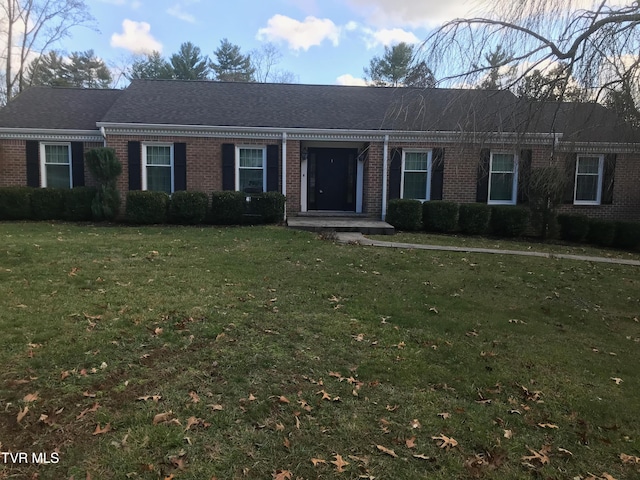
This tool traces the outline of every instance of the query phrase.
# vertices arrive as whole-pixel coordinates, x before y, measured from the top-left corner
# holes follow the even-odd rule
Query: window
[[[70,144],[52,143],[43,143],[40,145],[41,173],[41,186],[53,188],[72,188],[71,157],[71,151]]]
[[[401,198],[408,199],[415,199],[425,201],[430,199],[430,171],[432,156],[432,151],[428,150],[416,151],[408,150],[403,152],[402,174],[401,187]]]
[[[597,205],[601,204],[602,180],[604,156],[579,156],[577,157],[574,196],[574,204]]]
[[[236,153],[237,163],[236,190],[247,193],[261,193],[266,191],[266,148],[262,147],[236,147]]]
[[[518,168],[517,156],[513,153],[491,152],[490,160],[488,204],[497,204],[512,205],[516,204]]]
[[[145,144],[143,147],[142,190],[161,191],[172,194],[174,190],[174,177],[173,173],[174,165],[173,144],[168,144],[164,145],[158,144]]]

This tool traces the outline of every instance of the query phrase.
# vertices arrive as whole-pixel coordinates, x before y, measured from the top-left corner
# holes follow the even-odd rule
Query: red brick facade
[[[128,187],[128,141],[174,143],[185,143],[187,154],[187,189],[208,192],[222,190],[222,145],[231,143],[237,145],[277,145],[282,159],[282,139],[229,138],[143,135],[107,135],[107,146],[114,148],[123,165],[123,172],[117,184],[124,197]],[[393,148],[444,148],[443,199],[462,203],[475,202],[479,160],[481,148],[490,148],[491,145],[448,143],[400,143],[391,141],[388,146],[390,153]],[[560,211],[580,213],[599,218],[640,220],[640,154],[619,153],[616,160],[613,203],[609,205],[587,206],[563,205]],[[380,141],[369,143],[363,169],[362,202],[363,213],[371,217],[380,218],[382,211],[382,195],[384,144]],[[0,186],[26,185],[26,141],[5,139],[0,141]],[[301,212],[301,140],[287,140],[286,177],[287,212],[290,216]],[[551,146],[532,146],[532,169],[550,164]],[[84,143],[85,150],[102,146],[102,143]],[[84,182],[88,185],[95,184],[86,170]],[[281,190],[282,164],[281,162],[279,186]],[[496,145],[495,148],[514,148]],[[388,164],[392,160],[389,153]]]

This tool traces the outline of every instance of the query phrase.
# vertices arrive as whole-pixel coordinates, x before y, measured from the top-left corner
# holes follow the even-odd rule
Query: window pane
[[[490,200],[493,201],[513,201],[513,173],[508,173],[500,174],[492,173],[491,177]]]
[[[426,172],[422,173],[405,172],[404,179],[404,187],[403,198],[408,199],[413,199],[426,200],[426,188],[427,174]]]
[[[510,173],[514,171],[514,154],[494,154],[492,157],[492,172],[501,172]]]
[[[576,201],[597,201],[597,197],[598,185],[599,176],[595,175],[578,175],[576,185]]]
[[[147,166],[147,190],[154,191],[163,191],[171,195],[171,168],[167,167]]]
[[[52,165],[45,165],[46,175],[46,181],[47,187],[52,188],[70,188],[70,169],[68,165],[61,165],[56,164]]]
[[[168,166],[171,165],[171,148],[168,146],[147,146],[147,156],[146,160],[148,165],[164,165]]]
[[[67,145],[45,145],[45,163],[64,164],[69,164],[69,150]]]
[[[239,169],[239,190],[246,193],[259,193],[263,192],[263,169]]]
[[[263,149],[240,149],[239,154],[240,157],[239,162],[239,167],[259,168],[263,168]]]
[[[580,157],[578,160],[578,174],[599,174],[599,157]]]
[[[418,153],[413,152],[411,153],[405,153],[405,170],[418,170],[427,171],[427,159],[428,157],[426,152]]]

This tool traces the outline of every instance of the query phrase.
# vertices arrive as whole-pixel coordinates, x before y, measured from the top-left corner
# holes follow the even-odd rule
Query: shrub
[[[97,148],[89,151],[85,154],[87,168],[99,184],[98,190],[93,200],[92,209],[94,219],[99,220],[113,220],[118,214],[120,207],[120,195],[117,189],[116,182],[118,177],[122,171],[122,166],[116,155],[114,150],[110,148]]]
[[[422,221],[422,206],[420,200],[406,199],[393,199],[388,202],[388,208],[386,218],[386,222],[392,225],[399,230],[411,231],[420,229]]]
[[[589,227],[587,239],[589,243],[605,247],[611,246],[614,242],[616,230],[616,225],[614,221],[596,220],[589,220]]]
[[[246,213],[257,216],[260,223],[278,223],[284,220],[285,196],[278,192],[266,192],[252,195],[250,201],[247,205],[248,209]]]
[[[636,222],[616,222],[616,231],[613,244],[615,247],[627,249],[633,249],[640,246],[640,223]]]
[[[490,225],[492,233],[499,236],[506,237],[515,237],[524,235],[529,225],[530,212],[527,208],[512,206],[492,206],[491,211]]]
[[[129,222],[140,224],[155,224],[166,223],[169,203],[169,195],[164,192],[152,191],[131,191],[127,193],[126,210],[126,217]]]
[[[33,189],[29,187],[7,187],[3,188],[0,188],[0,220],[24,220],[32,218],[31,215],[31,209],[30,196]]]
[[[528,198],[528,206],[531,212],[531,223],[533,228],[542,239],[552,237],[556,234],[557,226],[557,208],[562,202],[567,186],[567,177],[559,167],[553,166],[546,166],[533,169],[527,183],[526,181],[524,188]]]
[[[458,220],[458,213],[459,207],[457,203],[442,201],[429,201],[423,203],[422,218],[422,222],[425,230],[437,232],[451,232],[457,230]]]
[[[66,191],[65,190],[64,209],[64,219],[70,221],[89,221],[93,219],[92,210],[92,203],[97,193],[95,188],[83,187],[77,187]]]
[[[192,191],[179,191],[174,193],[171,197],[169,209],[169,218],[172,223],[185,224],[201,224],[205,219],[207,214],[208,204],[208,198],[206,194],[202,192]]]
[[[31,215],[34,220],[60,220],[64,218],[65,208],[65,199],[69,189],[47,188],[36,188],[32,190],[30,197],[31,203]]]
[[[458,223],[461,231],[466,234],[475,234],[480,235],[488,233],[491,212],[491,208],[487,205],[482,203],[470,203],[468,204],[461,204],[459,207],[459,214]]]
[[[235,191],[222,191],[220,192],[213,192],[209,220],[211,223],[221,225],[236,225],[242,223],[245,210],[246,196],[244,193]]]
[[[589,232],[589,218],[583,215],[564,214],[560,214],[557,218],[560,228],[560,235],[563,240],[577,242],[583,242]]]

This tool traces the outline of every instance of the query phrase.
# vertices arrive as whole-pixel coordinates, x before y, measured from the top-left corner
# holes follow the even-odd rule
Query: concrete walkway
[[[577,260],[604,263],[636,266],[640,266],[640,261],[636,260],[617,259],[613,258],[550,253],[527,251],[479,248],[415,244],[387,241],[371,240],[360,233],[352,232],[336,232],[336,237],[338,242],[348,244],[356,244],[370,246],[393,248],[459,252],[470,253],[479,253],[505,255],[516,255],[521,256]]]

